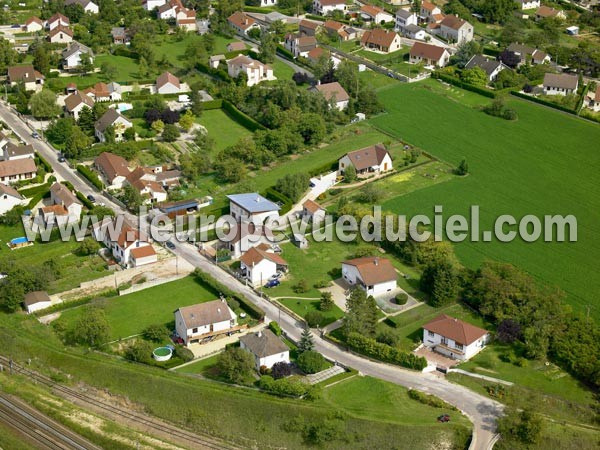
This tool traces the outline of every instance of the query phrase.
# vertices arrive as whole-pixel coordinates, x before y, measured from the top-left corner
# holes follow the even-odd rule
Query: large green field
[[[588,306],[593,317],[600,318],[600,304],[594,299],[600,291],[600,278],[595,275],[600,268],[597,257],[600,245],[595,237],[600,230],[600,186],[597,182],[598,144],[600,137],[600,126],[517,99],[510,99],[508,104],[518,112],[518,121],[507,121],[486,115],[474,106],[490,101],[472,93],[442,86],[438,81],[429,80],[423,83],[393,86],[379,90],[378,94],[388,112],[371,120],[374,125],[420,147],[454,165],[466,157],[470,170],[470,176],[429,187],[386,202],[383,206],[400,214],[433,214],[433,205],[442,205],[445,218],[453,214],[468,214],[470,205],[480,205],[481,230],[493,230],[493,222],[500,214],[510,214],[518,219],[527,214],[542,216],[548,214],[575,215],[578,222],[578,243],[528,243],[518,240],[508,244],[497,241],[486,243],[466,241],[456,245],[457,255],[468,267],[477,267],[485,258],[509,262],[527,271],[546,284],[560,286],[567,294],[567,301],[580,311],[585,311]]]
[[[216,293],[197,282],[195,278],[191,276],[133,293],[107,300],[105,310],[110,326],[111,339],[124,338],[141,332],[148,326],[154,324],[162,324],[166,325],[174,321],[173,313],[177,308],[213,300],[217,297]],[[68,326],[81,317],[84,308],[75,308],[63,312],[60,319]]]
[[[233,120],[221,109],[203,111],[202,114],[196,121],[206,127],[209,136],[213,138],[215,142],[215,153],[235,144],[243,137],[248,136],[252,134],[249,130]]]

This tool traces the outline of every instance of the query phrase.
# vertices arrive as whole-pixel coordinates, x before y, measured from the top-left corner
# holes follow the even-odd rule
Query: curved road
[[[399,367],[374,361],[349,352],[319,337],[317,333],[313,333],[317,350],[329,359],[354,368],[367,375],[432,394],[455,406],[465,413],[473,423],[473,437],[469,450],[486,450],[491,448],[496,438],[495,426],[496,420],[502,413],[503,405],[457,384],[453,384],[442,378],[429,374],[407,370]],[[229,274],[200,255],[195,247],[190,244],[177,242],[174,253],[213,277],[230,289],[244,296],[265,311],[266,315],[274,320],[278,320],[283,330],[294,340],[299,340],[304,324],[299,322],[295,318],[260,296]],[[4,104],[0,102],[0,117],[17,135],[27,143],[31,143],[38,152],[54,167],[57,177],[71,182],[76,189],[87,195],[91,193],[103,201],[117,213],[124,214],[129,220],[137,218],[91,188],[65,163],[59,163],[56,151],[45,142],[31,138],[31,131],[19,117]]]

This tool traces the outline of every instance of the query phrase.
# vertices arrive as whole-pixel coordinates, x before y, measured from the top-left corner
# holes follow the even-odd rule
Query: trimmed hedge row
[[[240,303],[242,309],[252,317],[258,320],[263,320],[265,315],[264,311],[248,301],[246,298],[238,294],[226,287],[209,275],[197,269],[194,274],[199,281],[207,285],[216,292],[220,292],[223,296],[232,298],[236,300]]]
[[[537,103],[546,106],[571,114],[576,115],[577,113],[573,110],[561,105],[555,103],[549,102],[539,98],[522,93],[518,91],[511,91],[511,95]]]
[[[294,203],[290,198],[279,192],[272,187],[270,187],[265,190],[264,196],[271,201],[278,202],[282,203],[280,211],[280,214],[284,214],[290,211]]]
[[[243,55],[247,55],[250,53],[250,49],[245,49],[243,50],[233,51],[224,53],[225,58],[228,60],[233,58],[241,54]]]
[[[31,210],[34,206],[42,200],[42,199],[50,197],[50,192],[49,188],[44,191],[36,194],[32,197],[26,208],[27,209]]]
[[[202,102],[202,109],[204,110],[208,110],[221,109],[222,107],[222,103],[223,103],[222,99],[215,99],[217,100],[205,101],[207,102]]]
[[[294,60],[294,55],[288,50],[280,44],[278,44],[276,48],[276,52],[278,53],[282,56],[290,60]]]
[[[249,130],[253,132],[257,130],[266,130],[267,128],[243,112],[236,108],[233,104],[226,100],[224,100],[222,104],[223,109],[231,119],[235,121]]]
[[[38,162],[43,166],[46,173],[50,173],[54,172],[54,170],[50,163],[49,163],[38,153],[36,156]]]
[[[412,353],[406,352],[385,344],[377,342],[375,339],[365,337],[357,333],[350,333],[346,342],[349,347],[355,351],[378,360],[402,366],[408,368],[421,371],[427,366],[427,362],[425,358],[417,356]]]
[[[89,167],[82,165],[77,165],[76,170],[81,174],[97,188],[101,191],[104,187],[102,182],[96,173],[92,171]]]
[[[496,98],[496,93],[484,88],[466,83],[457,78],[438,72],[433,72],[431,76],[436,79],[440,79],[448,83],[456,86],[460,88],[474,92],[489,98]]]
[[[77,198],[78,198],[85,207],[89,210],[93,209],[94,205],[86,196],[79,191],[76,191],[75,193]]]
[[[309,176],[312,177],[317,176],[324,173],[328,173],[332,171],[336,171],[338,168],[338,160],[335,160],[331,162],[318,167],[310,171],[309,172]]]

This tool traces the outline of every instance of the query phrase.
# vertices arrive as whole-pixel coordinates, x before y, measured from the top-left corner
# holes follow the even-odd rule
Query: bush
[[[492,91],[488,89],[481,87],[469,84],[464,82],[459,79],[437,71],[432,73],[432,78],[440,79],[448,83],[456,86],[460,88],[474,92],[489,98],[495,98],[496,94]]]
[[[312,328],[323,325],[322,324],[324,319],[322,314],[318,311],[310,311],[305,314],[305,319],[309,327]]]
[[[305,351],[298,356],[297,363],[298,367],[304,372],[308,374],[313,374],[325,369],[327,364],[324,357],[319,353],[315,351]]]
[[[185,362],[188,362],[193,360],[194,359],[194,355],[192,351],[182,345],[176,345],[174,351],[174,356],[179,358]]]
[[[308,283],[306,279],[300,279],[297,284],[293,287],[294,292],[297,293],[306,293],[309,289]]]
[[[275,321],[271,321],[269,324],[269,328],[275,335],[279,336],[282,334],[282,330],[278,323]]]
[[[292,368],[290,364],[282,361],[281,361],[274,364],[271,369],[271,374],[274,379],[278,379],[290,376],[292,372]]]
[[[298,397],[303,396],[313,389],[310,385],[299,381],[283,378],[276,380],[271,376],[265,375],[260,378],[258,385],[261,389],[279,395]]]
[[[414,400],[418,401],[423,404],[436,408],[448,409],[452,410],[456,410],[455,406],[450,405],[444,401],[432,395],[426,394],[411,388],[408,392],[409,397]]]
[[[102,190],[104,186],[102,182],[99,178],[95,172],[94,172],[88,167],[84,165],[77,165],[76,170],[81,174],[97,188],[97,189]]]
[[[327,280],[320,280],[316,282],[313,285],[314,288],[319,289],[325,288],[329,286],[330,286],[331,282]]]
[[[93,209],[94,208],[94,204],[84,195],[79,191],[76,191],[75,194],[78,200],[89,210]]]
[[[149,326],[143,331],[143,335],[144,339],[154,342],[159,343],[169,338],[169,333],[166,327],[161,324],[154,324]]]
[[[252,132],[254,132],[259,129],[266,130],[266,127],[265,127],[238,109],[231,103],[228,101],[224,100],[222,104],[222,108],[227,115],[233,120],[238,123]]]
[[[400,293],[396,295],[395,300],[396,304],[400,305],[404,305],[407,303],[408,299],[408,295],[405,293]]]
[[[357,333],[353,332],[348,335],[346,343],[351,348],[357,352],[376,359],[416,370],[422,370],[427,366],[427,362],[425,358],[417,356],[415,354],[403,351],[385,344],[377,342],[375,339],[365,337]]]
[[[137,340],[134,344],[130,345],[125,351],[125,358],[132,361],[139,362],[147,363],[151,361],[152,357],[153,347],[149,342],[142,340]]]

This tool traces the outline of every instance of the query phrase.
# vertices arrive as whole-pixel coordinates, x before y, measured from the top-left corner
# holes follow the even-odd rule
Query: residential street
[[[410,388],[414,388],[437,396],[462,410],[474,424],[473,437],[470,450],[485,450],[492,447],[495,436],[495,421],[503,409],[501,404],[471,391],[465,387],[451,383],[438,376],[407,370],[400,367],[373,361],[346,351],[321,338],[317,330],[313,330],[316,349],[329,359],[354,368],[362,373]],[[262,298],[235,278],[199,254],[197,248],[188,243],[176,242],[176,248],[172,251],[232,290],[243,295],[266,312],[267,316],[272,320],[277,320],[285,332],[295,340],[299,340],[304,324],[300,322],[268,301]],[[0,103],[0,117],[22,140],[31,145],[54,167],[57,178],[71,182],[76,189],[87,195],[91,193],[95,196],[98,202],[103,202],[117,213],[125,214],[128,219],[137,219],[104,196],[91,188],[65,163],[59,163],[56,151],[46,143],[31,137],[31,131],[17,115],[3,103]]]

